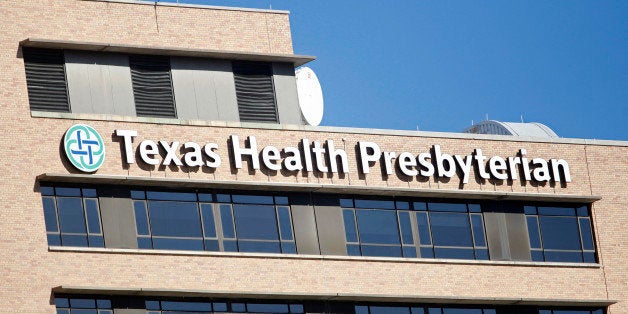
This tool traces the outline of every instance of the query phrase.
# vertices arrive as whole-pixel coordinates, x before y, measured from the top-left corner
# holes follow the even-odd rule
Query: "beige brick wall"
[[[372,294],[471,298],[612,299],[621,302],[611,307],[611,313],[628,313],[628,269],[627,256],[628,194],[623,176],[628,169],[628,147],[442,138],[430,137],[191,126],[105,121],[83,121],[66,119],[32,118],[30,114],[22,59],[18,57],[18,42],[29,37],[151,45],[282,53],[292,53],[287,15],[235,11],[157,7],[158,33],[154,6],[86,1],[5,1],[0,3],[0,172],[0,313],[54,313],[54,306],[50,305],[51,289],[56,286],[121,287],[140,289],[242,291],[262,293]],[[45,173],[76,173],[62,158],[60,140],[68,127],[78,122],[91,124],[104,136],[108,158],[96,175],[128,175],[150,177],[177,177],[212,180],[308,182],[356,186],[402,187],[478,191],[504,191],[603,196],[593,207],[593,218],[602,268],[517,265],[432,263],[419,261],[397,262],[357,259],[343,260],[142,254],[118,253],[54,252],[48,250],[40,195],[37,191],[36,176]],[[521,148],[527,148],[529,157],[564,158],[570,163],[573,182],[564,187],[558,186],[474,180],[460,188],[456,177],[448,182],[442,180],[408,181],[395,175],[382,179],[378,167],[368,176],[358,176],[354,145],[359,140],[375,141],[385,150],[424,152],[433,144],[440,144],[446,153],[467,155],[475,148],[482,148],[486,155],[512,156]],[[230,134],[257,136],[259,145],[295,146],[302,137],[322,141],[332,138],[340,148],[344,138],[352,171],[343,178],[318,174],[233,171],[225,165],[228,160],[226,140]],[[127,168],[121,162],[120,144],[111,140],[114,129],[136,129],[140,134],[134,143],[144,139],[206,142],[216,141],[224,164],[213,173],[197,169],[144,169],[135,164]]]

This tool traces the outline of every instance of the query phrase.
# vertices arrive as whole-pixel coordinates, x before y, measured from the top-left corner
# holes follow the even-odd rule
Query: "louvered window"
[[[27,86],[31,110],[38,111],[69,112],[70,110],[64,65],[64,57],[63,50],[45,49],[41,49],[24,47],[22,51],[25,65]]]
[[[249,62],[233,61],[233,69],[240,120],[240,121],[251,122],[267,122],[278,123],[278,116],[276,106],[271,64],[262,62]]]
[[[133,55],[129,57],[136,111],[137,116],[175,118],[176,114],[173,91],[170,67],[170,61],[168,57],[158,56]]]

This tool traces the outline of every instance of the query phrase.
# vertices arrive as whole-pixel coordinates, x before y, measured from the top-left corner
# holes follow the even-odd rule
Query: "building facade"
[[[471,313],[628,313],[627,213],[628,195],[623,174],[628,168],[628,142],[573,139],[547,139],[486,135],[306,126],[299,109],[293,69],[314,59],[293,53],[287,12],[279,11],[104,0],[6,1],[0,2],[0,105],[2,109],[0,227],[0,313],[9,313]]]

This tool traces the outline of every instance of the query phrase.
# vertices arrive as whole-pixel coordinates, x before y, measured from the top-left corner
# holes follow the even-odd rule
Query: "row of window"
[[[154,117],[177,118],[176,103],[172,80],[170,58],[166,56],[138,55],[128,55],[136,113],[139,117]],[[71,112],[65,68],[64,50],[48,49],[22,47],[31,110],[40,111]],[[232,68],[240,121],[279,123],[273,81],[273,72],[271,63],[266,62],[232,61]]]
[[[180,192],[138,189],[130,191],[136,228],[137,245],[141,249],[278,253],[300,254],[296,241],[293,219],[294,211],[289,195],[265,195],[236,193],[186,191]],[[442,258],[488,260],[489,254],[483,207],[481,203],[383,199],[356,198],[339,198],[339,209],[343,222],[347,255],[419,258]],[[528,231],[532,261],[577,262],[596,262],[595,249],[588,206],[553,207],[528,205],[523,212]],[[49,245],[102,247],[106,246],[102,231],[97,189],[86,188],[42,186],[41,190]]]
[[[558,314],[604,314],[604,308],[560,308],[520,306],[514,307],[504,307],[485,305],[466,306],[462,305],[412,304],[352,304],[314,301],[303,303],[292,301],[262,300],[236,300],[172,299],[157,299],[149,298],[133,304],[143,304],[147,314],[204,313],[266,313],[289,314],[318,313],[375,314],[498,314],[515,312],[519,313]],[[111,314],[116,305],[117,300],[128,299],[124,303],[128,304],[129,297],[118,297],[113,299],[105,297],[65,296],[59,296],[54,299],[58,314]]]

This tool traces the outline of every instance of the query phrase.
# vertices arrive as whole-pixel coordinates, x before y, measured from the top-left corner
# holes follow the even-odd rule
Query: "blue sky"
[[[485,119],[512,121],[540,122],[546,124],[562,137],[628,140],[628,1],[397,1],[194,0],[180,2],[262,8],[290,10],[292,33],[295,53],[316,55],[318,59],[308,65],[316,72],[322,85],[325,101],[325,115],[321,125],[411,130],[458,132],[471,124]]]

